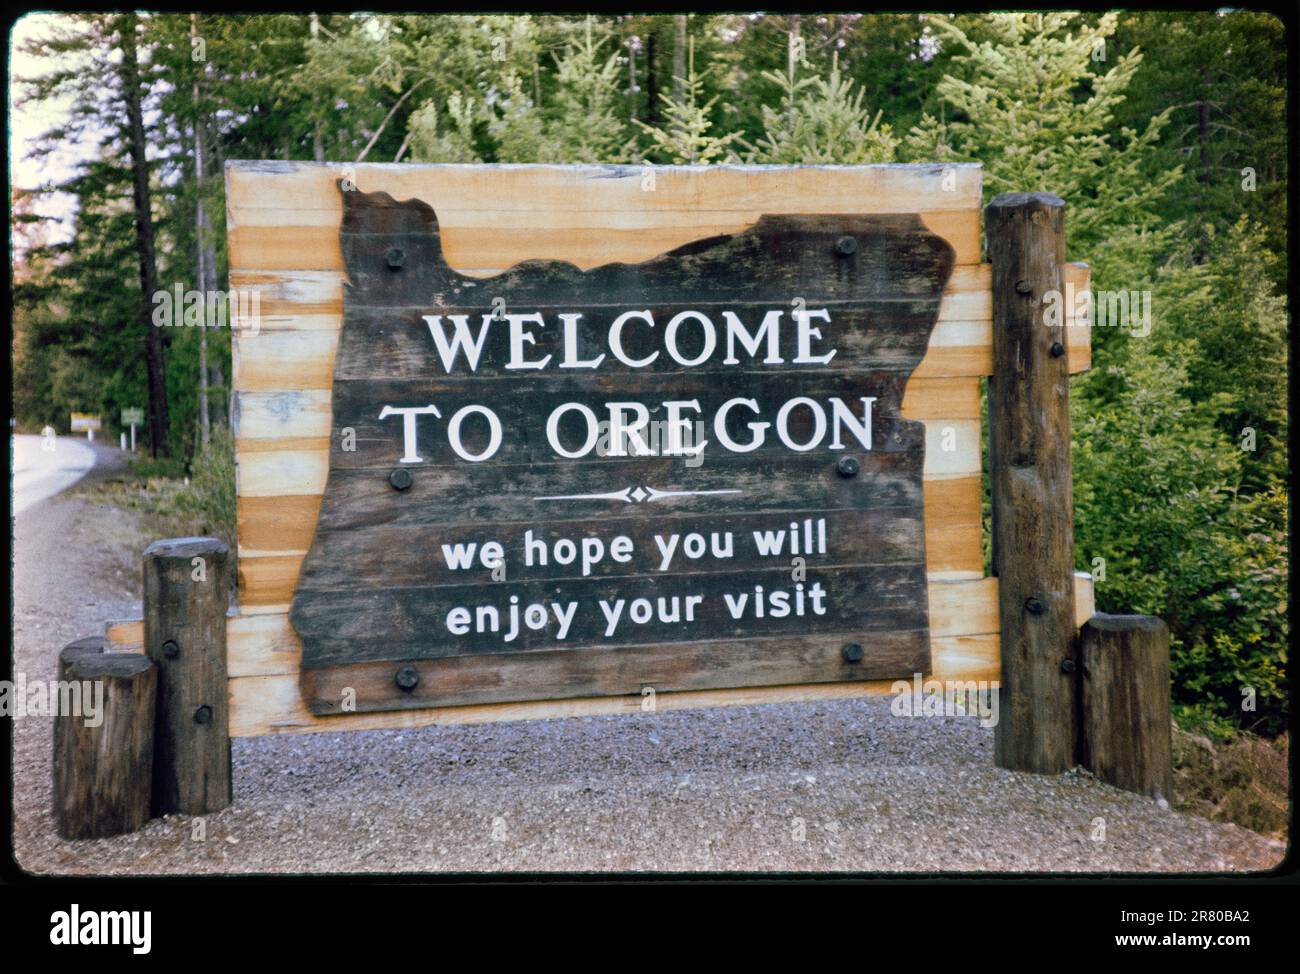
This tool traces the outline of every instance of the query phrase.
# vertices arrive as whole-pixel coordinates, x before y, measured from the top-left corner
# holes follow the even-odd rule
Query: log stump
[[[1170,640],[1167,624],[1153,616],[1096,614],[1082,628],[1083,697],[1082,764],[1102,780],[1123,789],[1173,801],[1171,739]]]
[[[145,655],[134,653],[106,653],[102,636],[75,641],[63,649],[59,658],[60,701],[54,727],[54,815],[58,834],[66,839],[98,838],[133,832],[150,819],[156,697],[158,670]]]

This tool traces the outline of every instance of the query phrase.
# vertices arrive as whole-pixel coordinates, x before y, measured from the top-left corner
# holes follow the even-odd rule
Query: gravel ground
[[[201,823],[179,815],[153,821],[138,834],[72,843],[56,838],[50,812],[51,719],[29,717],[15,722],[15,842],[18,862],[30,873],[141,874],[501,871],[940,871],[1239,872],[1271,869],[1284,857],[1284,845],[1233,825],[1216,824],[1103,785],[1082,771],[1052,778],[1001,771],[992,763],[992,732],[965,718],[892,718],[886,700],[859,700],[426,729],[269,737],[234,741],[235,803]],[[139,615],[139,553],[147,541],[133,516],[86,500],[80,488],[37,505],[15,520],[15,642],[18,665],[30,679],[52,679],[58,650],[72,639],[101,632],[104,619]],[[99,450],[105,462],[85,483],[110,475],[117,451]]]

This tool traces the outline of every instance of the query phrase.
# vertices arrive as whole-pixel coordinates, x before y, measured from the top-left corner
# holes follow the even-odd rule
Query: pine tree
[[[762,106],[764,135],[750,155],[751,162],[787,164],[860,164],[892,161],[898,144],[887,124],[881,124],[882,111],[873,116],[862,104],[864,92],[840,72],[837,54],[833,56],[829,76],[824,78],[812,74],[800,77],[799,60],[791,50],[785,73],[774,71],[763,72],[763,77],[781,90],[781,107]]]
[[[1265,232],[1264,243],[1274,254],[1286,251],[1288,146],[1285,23],[1272,13],[1223,9],[1181,12],[1176,16],[1147,10],[1121,14],[1116,38],[1144,45],[1143,66],[1115,115],[1121,124],[1137,124],[1157,111],[1173,105],[1170,122],[1162,134],[1158,157],[1167,167],[1182,165],[1186,175],[1163,209],[1174,219],[1186,221],[1196,237],[1198,257],[1208,249],[1209,228],[1226,234],[1244,212]],[[1285,261],[1276,262],[1276,283],[1285,287]]]
[[[736,155],[730,145],[741,137],[740,132],[731,132],[721,136],[711,134],[714,125],[710,116],[719,96],[704,100],[704,77],[707,72],[696,73],[693,40],[688,42],[687,73],[682,80],[683,101],[677,102],[665,94],[660,94],[665,124],[661,128],[637,121],[636,125],[649,136],[654,151],[666,157],[665,161],[675,164],[697,165],[720,161]]]
[[[474,112],[473,102],[454,91],[447,101],[445,121],[440,124],[437,106],[431,101],[425,103],[409,118],[407,139],[413,160],[419,162],[468,163],[481,161],[475,152],[473,136]]]
[[[1068,204],[1069,245],[1074,252],[1086,253],[1118,230],[1141,232],[1157,225],[1159,207],[1180,175],[1178,169],[1156,171],[1151,158],[1170,113],[1166,110],[1149,119],[1141,132],[1125,127],[1114,133],[1114,116],[1142,60],[1137,49],[1116,57],[1107,45],[1116,28],[1117,15],[1105,14],[1092,25],[1073,13],[1022,14],[987,14],[977,22],[989,39],[976,42],[960,25],[942,16],[927,19],[941,47],[954,50],[950,71],[937,86],[944,110],[940,119],[928,113],[906,138],[908,156],[919,161],[982,161],[986,198],[1007,191],[1047,191],[1061,196]]]
[[[629,161],[632,142],[625,124],[618,116],[620,60],[617,50],[602,59],[600,51],[606,40],[593,38],[593,18],[587,17],[582,36],[568,40],[563,56],[556,58],[556,117],[548,129],[554,140],[558,162],[591,163],[597,162],[618,163]]]
[[[556,149],[541,110],[532,96],[525,90],[522,78],[512,72],[503,79],[502,90],[489,92],[484,111],[489,117],[487,129],[496,144],[496,161],[510,163],[537,163],[549,161],[556,155]]]

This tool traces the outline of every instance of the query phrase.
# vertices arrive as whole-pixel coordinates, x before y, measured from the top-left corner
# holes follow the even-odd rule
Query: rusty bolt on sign
[[[398,248],[392,248],[387,251],[386,260],[389,269],[398,270],[404,265],[405,255],[403,251]]]
[[[194,716],[194,720],[197,724],[204,725],[212,724],[213,714],[211,706],[207,705],[201,705],[195,711]]]
[[[180,650],[178,644],[173,640],[166,640],[162,646],[162,652],[165,657],[169,659],[174,659],[178,658]]]
[[[397,687],[404,691],[410,692],[418,685],[420,677],[418,671],[414,668],[408,666],[398,670],[395,676],[394,681]]]
[[[849,456],[845,456],[840,458],[837,464],[837,469],[840,475],[847,478],[857,475],[860,469],[860,463],[856,458]]]
[[[1046,606],[1039,598],[1031,596],[1025,601],[1024,606],[1027,611],[1033,615],[1040,615],[1045,611]]]
[[[842,655],[845,661],[851,663],[857,663],[862,660],[864,653],[862,646],[856,643],[850,643],[844,645],[842,649]]]
[[[412,476],[409,470],[404,468],[397,468],[392,471],[388,478],[391,486],[397,490],[403,491],[409,488],[412,483]]]
[[[851,236],[843,236],[836,242],[836,250],[837,254],[843,257],[851,256],[856,253],[857,247],[856,239]]]
[[[1031,283],[1027,280],[1019,280],[1014,285],[1016,292],[1023,295],[1027,295],[1031,293],[1033,289]]]

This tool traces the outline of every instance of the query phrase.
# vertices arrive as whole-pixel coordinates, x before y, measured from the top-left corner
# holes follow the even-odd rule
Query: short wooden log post
[[[986,232],[992,271],[993,313],[993,372],[989,387],[989,424],[993,573],[998,577],[1002,659],[1001,718],[995,730],[995,761],[1005,769],[1058,774],[1076,765],[1078,734],[1078,675],[1075,661],[1074,564],[1067,351],[1063,320],[1049,327],[1044,312],[1047,292],[1060,293],[1064,258],[1063,200],[1045,192],[998,195],[986,209]]]
[[[1081,630],[1082,696],[1082,763],[1100,779],[1123,789],[1173,801],[1171,742],[1170,641],[1167,624],[1153,616],[1095,614]]]
[[[155,542],[144,552],[144,637],[146,654],[159,666],[153,808],[154,815],[177,813],[199,815],[223,809],[232,801],[232,775],[229,730],[226,652],[226,618],[229,601],[229,548],[215,538],[184,538]]]
[[[58,834],[66,839],[85,839],[112,836],[137,830],[149,820],[153,762],[157,667],[141,653],[106,653],[102,636],[75,641],[62,650],[59,657],[60,705],[54,724],[53,811]]]

